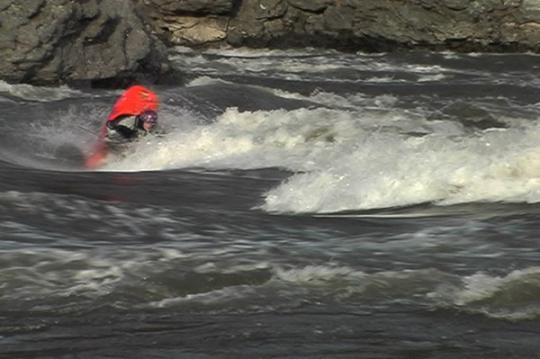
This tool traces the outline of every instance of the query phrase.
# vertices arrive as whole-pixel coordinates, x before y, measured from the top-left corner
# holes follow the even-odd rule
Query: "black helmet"
[[[146,110],[137,116],[138,120],[138,127],[143,129],[145,124],[149,125],[151,127],[155,126],[157,122],[158,116],[156,112],[151,110]]]
[[[151,110],[147,110],[145,111],[139,115],[140,120],[147,123],[156,124],[157,122],[158,116],[156,112]]]

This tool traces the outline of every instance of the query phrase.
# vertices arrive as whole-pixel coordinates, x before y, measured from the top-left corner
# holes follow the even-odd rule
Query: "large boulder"
[[[162,43],[151,35],[137,14],[133,2],[129,0],[89,0],[81,1],[59,0],[38,0],[26,1],[14,0],[0,0],[0,51],[3,55],[0,70],[0,78],[13,82],[47,83],[45,84],[84,81],[106,81],[110,79],[117,80],[133,76],[139,73],[158,74],[166,70],[167,52]]]

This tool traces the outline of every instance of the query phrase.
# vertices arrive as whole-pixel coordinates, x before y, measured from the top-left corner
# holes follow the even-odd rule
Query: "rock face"
[[[540,51],[540,0],[78,0],[0,0],[0,53],[3,61],[0,65],[0,79],[13,82],[56,83],[84,80],[96,82],[129,78],[141,73],[158,75],[167,70],[166,46],[218,46],[222,45],[262,47],[321,46],[350,50],[390,50],[398,48],[425,48],[438,50],[475,51]]]
[[[402,47],[421,47],[433,49],[452,49],[460,51],[477,50],[497,51],[514,50],[540,50],[540,0],[313,0],[223,0],[219,1],[199,0],[199,8],[210,9],[212,3],[220,3],[219,11],[201,12],[192,13],[193,5],[186,5],[197,1],[176,1],[174,9],[164,7],[172,1],[150,0],[147,6],[154,7],[154,16],[148,20],[155,24],[164,40],[173,45],[207,45],[213,43],[225,43],[235,46],[327,46],[345,49],[386,50]]]
[[[157,11],[161,13],[168,13],[173,15],[180,13],[191,13],[198,16],[203,15],[216,14],[214,15],[225,14],[229,14],[232,10],[234,6],[234,0],[153,0],[148,0],[144,2],[150,8],[157,8]]]
[[[13,82],[45,83],[49,84],[88,80],[96,81],[113,79],[117,80],[140,72],[151,73],[160,73],[166,60],[166,50],[159,40],[152,37],[137,14],[132,2],[128,0],[89,0],[81,1],[59,0],[0,0],[0,51],[3,55],[0,67],[0,78]]]
[[[233,15],[236,1],[232,0],[185,0],[181,1],[167,0],[145,0],[138,3],[141,3],[147,20],[161,37],[170,44],[195,45],[203,45],[222,42],[226,40],[228,24],[230,19]]]

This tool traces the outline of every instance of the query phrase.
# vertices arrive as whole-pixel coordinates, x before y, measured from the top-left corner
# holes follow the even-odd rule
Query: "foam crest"
[[[263,209],[271,212],[322,213],[400,206],[429,202],[444,205],[471,202],[540,202],[540,126],[517,121],[517,127],[473,130],[454,120],[429,120],[421,109],[414,111],[391,108],[394,98],[380,98],[389,107],[384,110],[368,108],[361,109],[362,97],[342,98],[337,100],[350,105],[349,110],[333,110],[325,108],[242,112],[235,108],[229,108],[210,125],[191,124],[160,138],[150,138],[137,144],[130,156],[112,161],[107,168],[111,170],[156,170],[187,167],[203,167],[215,169],[249,169],[277,167],[296,172],[292,177],[266,194]]]
[[[503,319],[516,320],[532,319],[540,316],[540,307],[537,299],[540,292],[540,267],[531,267],[525,269],[512,271],[507,276],[495,276],[484,273],[478,273],[462,278],[461,283],[454,285],[447,284],[439,287],[436,291],[429,293],[428,297],[436,300],[443,305],[453,305],[472,312],[479,312],[491,317]]]
[[[393,108],[398,100],[395,96],[389,95],[384,95],[369,97],[361,93],[348,94],[342,95],[330,92],[320,90],[316,90],[307,96],[298,93],[286,91],[274,88],[273,93],[279,97],[291,99],[302,100],[336,109],[337,108],[360,111],[368,109],[375,110],[379,110]]]
[[[422,137],[403,136],[397,133],[377,133],[365,139],[363,144],[346,153],[336,154],[332,166],[293,176],[287,182],[268,192],[264,208],[269,211],[286,212],[333,212],[345,210],[403,206],[427,202],[432,202],[444,205],[471,202],[494,201],[517,202],[540,202],[540,148],[537,144],[540,133],[537,128],[489,131],[471,136],[458,127],[452,128],[452,123],[439,123],[444,126],[439,129],[432,128],[430,134]],[[453,130],[458,136],[448,135]],[[520,143],[519,149],[515,144]]]
[[[68,86],[52,87],[36,86],[25,84],[10,84],[0,80],[0,93],[4,92],[11,96],[24,100],[44,102],[66,99],[66,98],[79,97],[83,95],[83,93],[77,90],[69,88]]]
[[[237,75],[241,73],[245,76],[256,76],[263,73],[265,77],[280,78],[299,81],[305,81],[306,77],[345,82],[357,82],[359,78],[368,78],[373,82],[389,82],[392,78],[388,73],[400,74],[406,72],[422,78],[426,81],[429,76],[436,76],[440,79],[446,73],[462,72],[457,70],[440,65],[413,64],[405,63],[395,59],[384,57],[379,54],[358,53],[353,55],[340,53],[332,50],[321,51],[307,49],[289,50],[263,50],[235,49],[207,50],[203,52],[189,51],[183,48],[176,48],[176,54],[171,55],[171,61],[177,68],[197,74],[216,75]],[[350,71],[357,72],[357,78],[350,80]],[[375,72],[382,72],[382,79],[378,76],[373,77]]]
[[[367,273],[352,267],[329,263],[325,264],[300,266],[284,266],[276,264],[270,265],[271,277],[252,274],[248,277],[241,271],[232,271],[224,268],[220,271],[221,275],[228,274],[245,280],[231,282],[227,286],[219,287],[218,282],[213,280],[218,287],[211,286],[202,291],[195,293],[191,292],[176,296],[164,298],[148,304],[154,307],[167,307],[190,304],[195,305],[227,306],[236,303],[233,307],[238,308],[238,303],[242,303],[241,308],[258,307],[261,297],[272,298],[272,310],[278,306],[283,308],[299,305],[307,300],[320,301],[326,301],[332,298],[336,300],[356,300],[360,302],[366,302],[372,300],[378,300],[380,304],[389,300],[405,300],[414,296],[424,295],[428,288],[433,288],[436,283],[447,280],[449,276],[434,270],[417,270],[387,271]],[[216,269],[213,265],[203,271],[206,276],[216,277]],[[279,291],[279,297],[274,296]]]
[[[8,279],[0,288],[0,302],[17,302],[23,298],[26,303],[41,303],[36,306],[45,308],[51,303],[57,304],[65,298],[78,301],[88,301],[89,308],[111,298],[117,306],[165,308],[179,306],[211,306],[217,309],[238,308],[260,308],[260,298],[272,298],[271,309],[278,307],[289,308],[306,300],[319,301],[342,300],[383,305],[396,301],[405,302],[411,301],[430,307],[451,308],[509,320],[524,320],[537,318],[540,314],[537,298],[540,292],[540,267],[532,267],[514,271],[501,276],[478,273],[463,277],[433,269],[381,271],[369,273],[357,268],[337,263],[294,265],[263,262],[237,266],[232,262],[209,262],[214,256],[194,257],[175,248],[138,247],[117,245],[104,247],[67,249],[41,248],[24,248],[2,249],[0,259],[0,275]]]
[[[158,226],[165,237],[170,230],[169,235],[174,237],[177,233],[176,227],[184,224],[181,219],[177,219],[169,208],[149,205],[135,208],[126,203],[88,200],[77,196],[46,193],[24,193],[13,191],[0,192],[0,213],[4,215],[5,221],[0,222],[0,231],[10,238],[27,239],[32,242],[36,239],[46,239],[50,241],[63,241],[71,245],[77,243],[79,239],[86,238],[88,227],[76,225],[83,220],[90,226],[95,226],[106,238],[115,240],[144,238]],[[24,220],[29,217],[56,225],[47,230],[25,224]],[[65,227],[71,227],[70,231],[66,232],[61,229]]]
[[[316,284],[324,284],[333,281],[340,280],[338,281],[351,280],[359,280],[369,277],[365,273],[357,271],[349,267],[340,267],[338,266],[334,267],[322,265],[309,265],[309,266],[298,268],[291,268],[287,269],[279,267],[275,269],[275,280],[278,280],[286,282],[293,282],[298,284],[302,283],[315,285]]]
[[[245,169],[271,167],[281,167],[293,169],[308,170],[312,169],[316,159],[310,160],[305,158],[317,155],[305,143],[310,143],[320,150],[333,141],[333,131],[328,123],[341,116],[349,117],[348,113],[323,109],[317,110],[300,109],[293,111],[280,110],[268,111],[240,112],[234,108],[229,108],[214,124],[207,126],[196,126],[190,131],[175,131],[160,139],[150,139],[146,142],[139,143],[129,157],[111,164],[110,169],[135,170],[156,170],[170,168],[197,166],[212,168],[240,168]],[[342,126],[347,126],[347,121],[342,121]],[[153,148],[149,157],[149,148]]]

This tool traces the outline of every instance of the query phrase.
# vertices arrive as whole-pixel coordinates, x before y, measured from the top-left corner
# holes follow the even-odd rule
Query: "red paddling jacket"
[[[153,92],[145,87],[138,85],[127,88],[115,104],[105,123],[101,128],[99,138],[93,152],[87,159],[85,164],[86,168],[93,169],[102,165],[110,149],[115,147],[116,145],[128,142],[138,137],[140,133],[146,132],[143,126],[143,122],[149,122],[153,125],[157,120],[157,110],[159,106],[159,101],[157,95]]]

